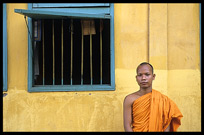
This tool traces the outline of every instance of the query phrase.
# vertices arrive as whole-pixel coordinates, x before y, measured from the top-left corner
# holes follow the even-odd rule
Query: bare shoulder
[[[132,105],[133,102],[140,97],[138,93],[138,91],[133,93],[132,93],[126,96],[124,100],[124,104],[127,104]]]

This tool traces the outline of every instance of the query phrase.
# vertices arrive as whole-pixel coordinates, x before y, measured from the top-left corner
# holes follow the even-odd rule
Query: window
[[[34,3],[35,4],[29,4],[29,10],[15,9],[15,12],[28,16],[29,44],[29,52],[28,56],[29,60],[28,65],[28,89],[30,92],[45,91],[79,91],[102,90],[115,90],[114,51],[114,41],[113,8],[113,4],[105,3],[74,3],[46,4],[42,3],[38,4]]]
[[[3,37],[3,47],[2,51],[4,52],[2,52],[3,56],[3,91],[7,91],[7,11],[6,7],[7,7],[5,3],[3,5],[3,35],[2,33]]]

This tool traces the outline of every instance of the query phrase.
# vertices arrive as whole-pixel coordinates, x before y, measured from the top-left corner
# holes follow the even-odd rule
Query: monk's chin
[[[149,89],[151,87],[145,86],[141,86],[142,89]]]

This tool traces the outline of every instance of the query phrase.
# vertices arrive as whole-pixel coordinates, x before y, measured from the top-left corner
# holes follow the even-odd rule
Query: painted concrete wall
[[[27,58],[27,29],[23,15],[14,13],[15,8],[27,9],[27,4],[7,4],[7,10],[8,50],[8,87],[7,96],[3,97],[3,131],[124,131],[123,126],[123,100],[126,95],[139,90],[135,78],[135,69],[140,62],[147,61],[151,62],[155,69],[156,78],[153,83],[153,88],[158,90],[165,94],[175,101],[183,114],[182,124],[177,131],[201,131],[201,98],[200,53],[200,41],[199,32],[200,28],[199,17],[199,4],[129,4],[115,4],[114,12],[115,30],[115,71],[116,91],[66,92],[53,92],[31,93],[27,93]]]

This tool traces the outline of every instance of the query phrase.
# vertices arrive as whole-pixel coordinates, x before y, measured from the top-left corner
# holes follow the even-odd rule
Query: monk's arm
[[[124,124],[124,128],[126,132],[133,132],[131,125],[132,123],[132,114],[131,116],[132,113],[131,104],[130,100],[126,97],[124,101],[123,108],[123,112]]]
[[[165,132],[170,132],[170,128],[171,122],[168,127],[163,131]]]

